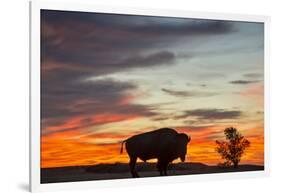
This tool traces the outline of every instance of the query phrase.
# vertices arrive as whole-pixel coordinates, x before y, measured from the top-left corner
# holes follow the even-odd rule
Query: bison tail
[[[123,152],[123,144],[127,141],[125,140],[123,141],[122,141],[121,145],[120,154],[124,153]]]

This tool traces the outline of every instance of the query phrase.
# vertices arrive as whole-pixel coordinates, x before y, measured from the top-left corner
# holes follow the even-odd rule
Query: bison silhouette
[[[139,176],[135,169],[136,160],[138,158],[145,162],[150,159],[157,159],[157,168],[159,171],[161,176],[163,175],[167,175],[167,168],[169,163],[178,158],[180,158],[183,163],[185,160],[187,149],[187,145],[191,140],[190,136],[183,133],[179,133],[173,129],[167,128],[162,128],[156,130],[136,135],[133,136],[127,139],[122,142],[121,147],[120,153],[122,154],[123,150],[123,144],[125,143],[126,150],[129,156],[130,160],[129,164],[132,177],[139,177]]]

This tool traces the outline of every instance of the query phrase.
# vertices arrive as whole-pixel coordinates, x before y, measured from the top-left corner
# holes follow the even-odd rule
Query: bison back
[[[178,133],[175,130],[167,128],[163,128],[161,129],[160,129],[133,136],[126,141],[126,149],[129,155],[129,156],[133,156],[138,157],[144,161],[148,160],[149,159],[158,158],[172,150],[175,142],[175,139]]]

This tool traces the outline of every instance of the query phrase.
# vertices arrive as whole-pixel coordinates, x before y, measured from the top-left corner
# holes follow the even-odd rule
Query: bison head
[[[185,160],[187,149],[187,145],[190,141],[191,140],[190,136],[187,135],[183,133],[181,133],[177,135],[178,152],[178,155],[183,163]]]

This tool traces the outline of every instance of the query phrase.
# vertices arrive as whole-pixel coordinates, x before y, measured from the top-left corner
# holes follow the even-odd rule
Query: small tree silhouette
[[[227,141],[220,141],[216,140],[216,144],[219,146],[216,149],[217,152],[221,155],[222,159],[224,159],[227,161],[222,165],[229,165],[233,164],[233,168],[237,168],[243,154],[246,148],[248,148],[250,146],[250,142],[242,136],[243,135],[239,132],[238,132],[236,128],[230,127],[231,128],[226,128],[224,131],[225,137]]]

